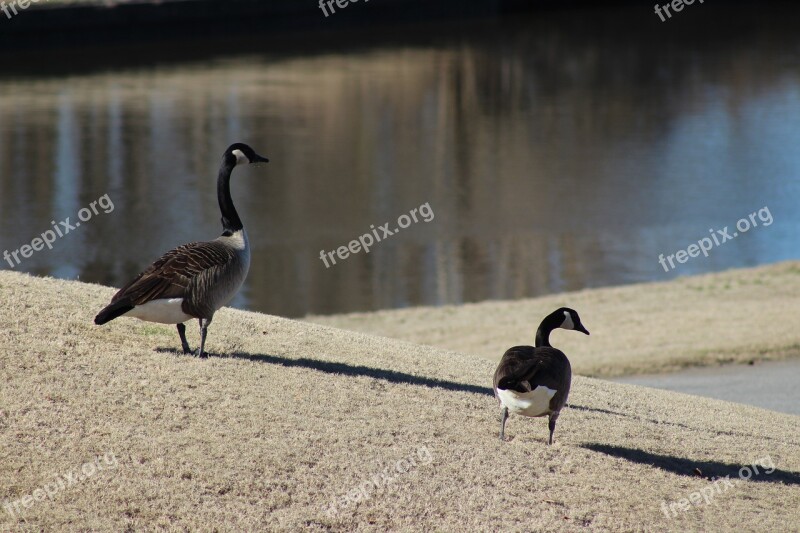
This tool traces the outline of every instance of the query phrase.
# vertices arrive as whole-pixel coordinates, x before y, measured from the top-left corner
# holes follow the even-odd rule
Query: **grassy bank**
[[[494,364],[488,360],[446,350],[225,308],[212,323],[208,347],[213,356],[205,361],[177,354],[175,328],[122,319],[97,328],[91,319],[114,292],[109,288],[0,272],[0,477],[0,531],[189,529],[194,530],[501,530],[571,531],[586,527],[598,530],[791,530],[800,526],[800,441],[795,417],[723,402],[576,377],[569,407],[560,418],[554,447],[546,446],[546,421],[512,418],[507,429],[510,442],[497,441],[498,409],[489,389]],[[663,506],[718,487],[708,476],[733,476],[733,484],[712,494],[712,504],[693,504],[667,518]],[[738,470],[768,455],[776,470],[749,481],[738,481]],[[603,316],[589,311],[598,332],[584,343],[603,342]],[[5,505],[15,501],[30,503],[16,512]],[[628,318],[628,323],[647,322],[647,316]],[[97,458],[102,469],[85,468]],[[197,344],[197,332],[191,328],[190,342]],[[51,482],[68,479],[61,489]]]
[[[553,333],[553,344],[566,351],[576,372],[583,375],[602,377],[671,371],[688,367],[800,357],[800,338],[795,317],[800,316],[800,262],[789,262],[768,266],[679,279],[667,282],[588,290],[517,301],[499,301],[431,308],[416,308],[367,313],[307,318],[312,322],[481,356],[496,361],[509,346],[532,343],[540,320],[561,305],[576,308],[591,333],[590,339],[564,331]]]

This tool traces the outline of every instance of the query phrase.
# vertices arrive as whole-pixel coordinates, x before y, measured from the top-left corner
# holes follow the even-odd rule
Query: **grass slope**
[[[393,310],[370,313],[307,317],[315,323],[399,339],[482,356],[497,361],[509,346],[532,343],[540,320],[559,306],[575,307],[591,334],[590,339],[570,333],[554,333],[554,344],[569,354],[575,372],[586,376],[604,377],[678,370],[685,367],[800,357],[800,336],[795,318],[800,316],[800,262],[786,262],[780,264],[677,279],[673,281],[588,290],[516,301],[494,301],[466,305]]]
[[[546,446],[546,421],[511,417],[507,430],[511,442],[498,442],[498,408],[489,391],[493,362],[453,352],[296,321],[227,309],[221,311],[210,328],[208,348],[214,355],[205,361],[177,354],[178,338],[173,328],[123,318],[101,328],[92,325],[92,318],[114,292],[108,288],[0,271],[0,531],[145,530],[333,530],[548,531],[603,530],[788,531],[800,528],[800,438],[795,417],[723,402],[576,377],[569,409],[562,412],[554,446]],[[695,473],[736,477],[739,468],[769,455],[776,471],[714,492],[709,504],[692,505],[668,519],[660,506],[716,485]],[[14,515],[2,506],[49,485],[56,477],[70,481]],[[102,469],[80,481],[82,465],[99,456]],[[603,337],[602,316],[590,311],[591,316]],[[196,345],[198,334],[193,326],[189,341]],[[357,496],[360,485],[371,497]],[[580,339],[591,345],[596,336]],[[334,500],[338,513],[328,512]]]

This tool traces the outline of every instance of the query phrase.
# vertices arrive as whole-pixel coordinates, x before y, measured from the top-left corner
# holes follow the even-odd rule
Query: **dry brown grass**
[[[605,530],[786,531],[800,528],[800,439],[796,417],[718,401],[576,377],[570,404],[560,418],[554,447],[546,446],[546,421],[512,418],[506,430],[512,441],[498,442],[498,408],[488,391],[494,363],[478,357],[296,321],[226,309],[220,312],[210,329],[208,350],[217,355],[204,361],[174,353],[179,344],[174,328],[125,319],[97,328],[91,319],[114,292],[109,288],[0,272],[0,383],[0,531],[151,530],[333,530],[546,531]],[[713,505],[699,505],[668,520],[660,508],[712,483],[691,473],[698,467],[704,475],[736,474],[737,468],[769,454],[778,470],[714,496]],[[430,464],[419,464],[367,500],[347,506],[335,517],[327,516],[322,506],[371,478],[387,464],[411,455],[424,446],[431,456]],[[120,466],[100,472],[12,516],[1,505],[31,493],[57,476],[75,472],[83,463],[112,452]],[[611,319],[595,309],[576,303],[598,333],[579,339],[588,346],[612,334]],[[646,314],[622,319],[633,327],[649,322]],[[649,345],[627,332],[628,342]]]
[[[307,317],[311,322],[483,356],[497,362],[507,347],[520,344],[532,344],[536,328],[543,317],[562,305],[575,308],[591,333],[589,341],[581,335],[556,330],[552,342],[568,354],[576,373],[588,376],[605,377],[676,370],[684,367],[800,357],[800,334],[795,317],[800,316],[800,262],[788,262],[774,265],[678,279],[674,281],[589,290],[516,301],[496,301],[455,306],[402,309],[370,313]]]

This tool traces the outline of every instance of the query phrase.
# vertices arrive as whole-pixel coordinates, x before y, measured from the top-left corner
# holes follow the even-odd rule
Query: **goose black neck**
[[[218,188],[218,200],[222,217],[221,220],[223,226],[224,234],[231,234],[244,228],[234,205],[232,199],[230,191],[230,179],[232,171],[235,165],[230,164],[224,160],[219,172],[217,188]]]
[[[535,341],[535,347],[551,347],[549,340],[549,336],[554,328],[550,327],[544,323],[540,325],[537,331]]]

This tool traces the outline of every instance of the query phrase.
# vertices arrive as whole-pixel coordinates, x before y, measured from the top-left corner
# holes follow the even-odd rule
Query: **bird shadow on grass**
[[[158,353],[165,353],[174,355],[178,356],[191,357],[193,358],[197,356],[195,352],[189,353],[184,353],[182,349],[162,347],[158,347],[153,350]],[[218,355],[209,353],[208,351],[204,352],[206,358],[210,356],[216,357],[223,357]]]
[[[153,350],[158,353],[166,353],[176,355],[185,355],[190,356],[193,354],[184,354],[182,350],[182,349],[162,347],[157,347]]]
[[[359,365],[305,358],[292,359],[273,355],[238,353],[232,353],[227,357],[277,365],[289,368],[306,368],[332,374],[369,377],[399,384],[408,384],[461,392],[464,392],[494,396],[492,388],[421,376],[390,370]]]
[[[754,459],[754,463],[749,465],[740,465],[711,461],[699,461],[685,458],[651,453],[643,450],[596,443],[581,444],[581,447],[632,462],[656,467],[675,474],[693,477],[701,476],[705,478],[723,478],[727,476],[733,479],[740,479],[755,482],[781,483],[791,485],[800,485],[800,473],[776,469],[771,457],[767,462],[761,462],[769,456]]]

